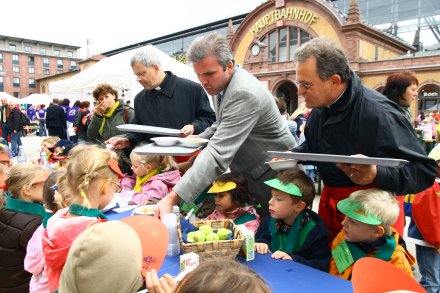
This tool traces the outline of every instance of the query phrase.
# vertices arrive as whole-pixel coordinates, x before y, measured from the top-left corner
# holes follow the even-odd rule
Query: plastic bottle
[[[173,213],[168,213],[163,216],[162,220],[166,227],[169,235],[169,242],[167,252],[167,256],[174,256],[179,254],[180,252],[180,245],[178,237],[177,226],[176,215]]]
[[[21,144],[19,147],[17,159],[18,162],[26,162],[26,157],[23,146]]]
[[[40,165],[44,166],[45,167],[49,167],[49,164],[47,159],[47,155],[45,151],[42,151],[40,155]]]

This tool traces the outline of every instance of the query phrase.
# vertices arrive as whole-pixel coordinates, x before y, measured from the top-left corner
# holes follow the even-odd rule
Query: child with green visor
[[[353,266],[356,261],[363,257],[375,257],[391,263],[400,268],[411,276],[413,276],[411,267],[415,262],[414,257],[408,252],[404,246],[404,242],[395,229],[391,227],[397,220],[399,213],[399,207],[397,201],[392,193],[383,190],[375,189],[355,191],[347,198],[338,202],[337,208],[346,216],[342,223],[343,228],[332,242],[332,255],[329,273],[345,279],[350,280]]]
[[[317,269],[327,272],[331,255],[327,240],[329,233],[320,217],[311,209],[315,193],[315,188],[314,184],[311,180],[303,171],[296,169],[291,169],[278,173],[277,178],[270,180],[264,182],[272,188],[269,203],[269,209],[270,217],[266,217],[262,222],[255,236],[255,249],[257,253],[264,254],[272,252],[272,258],[288,260],[292,260]]]

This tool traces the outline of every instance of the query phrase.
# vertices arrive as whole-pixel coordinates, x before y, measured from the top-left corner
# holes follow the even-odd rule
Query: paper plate
[[[294,168],[296,168],[298,160],[290,159],[286,159],[288,160],[281,160],[265,162],[265,164],[268,164],[272,169],[276,171]]]

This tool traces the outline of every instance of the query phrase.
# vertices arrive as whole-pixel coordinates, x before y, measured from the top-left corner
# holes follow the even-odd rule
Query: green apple
[[[187,242],[191,242],[192,243],[196,241],[194,240],[196,231],[191,231],[193,232],[189,232],[187,235]]]
[[[202,225],[200,226],[199,227],[199,231],[201,231],[205,233],[205,235],[206,235],[210,234],[213,230],[211,226],[207,225]]]
[[[199,230],[200,231],[195,231],[194,238],[195,242],[205,242],[206,238],[206,234],[203,232]]]
[[[220,240],[227,240],[229,235],[232,234],[232,231],[226,228],[220,228],[219,230],[218,228],[217,235],[218,235]]]
[[[219,236],[216,233],[212,232],[207,235],[206,236],[206,241],[217,241],[219,240]]]

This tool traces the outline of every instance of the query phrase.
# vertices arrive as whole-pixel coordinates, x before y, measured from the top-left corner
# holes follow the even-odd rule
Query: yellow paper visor
[[[237,185],[236,184],[236,183],[231,181],[227,182],[216,181],[207,192],[208,193],[219,193],[224,192],[235,189]]]

